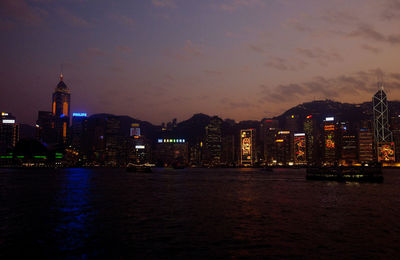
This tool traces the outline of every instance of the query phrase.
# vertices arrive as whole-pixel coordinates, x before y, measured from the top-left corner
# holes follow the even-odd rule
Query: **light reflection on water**
[[[155,169],[152,174],[140,173],[128,173],[121,169],[0,170],[0,259],[11,259],[27,255],[50,259],[77,259],[96,258],[115,259],[182,258],[186,259],[199,258],[207,259],[216,257],[229,258],[251,257],[262,258],[365,258],[392,258],[400,254],[400,224],[400,201],[399,197],[400,175],[397,170],[386,170],[384,184],[355,184],[305,181],[303,170],[276,169],[271,173],[253,169],[191,169],[179,170]]]
[[[90,202],[91,193],[90,186],[91,185],[90,181],[92,170],[90,169],[83,169],[75,168],[65,170],[63,174],[64,181],[63,181],[58,194],[57,194],[55,203],[56,207],[54,210],[58,211],[55,215],[59,217],[56,221],[57,225],[55,226],[53,235],[57,242],[58,248],[62,251],[73,251],[85,247],[93,219],[95,213]]]

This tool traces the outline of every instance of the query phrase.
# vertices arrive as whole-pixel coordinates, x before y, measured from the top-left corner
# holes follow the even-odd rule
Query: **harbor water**
[[[385,258],[396,258],[400,256],[400,169],[384,169],[383,174],[385,179],[382,184],[366,183],[345,183],[314,181],[305,181],[305,169],[275,169],[271,172],[254,169],[208,169],[194,168],[181,170],[163,169],[154,169],[153,173],[129,173],[122,169],[0,169],[0,259],[15,259],[21,257],[39,257],[43,259],[142,259],[175,258],[193,259],[250,257],[278,259],[285,258],[322,258],[326,259]]]

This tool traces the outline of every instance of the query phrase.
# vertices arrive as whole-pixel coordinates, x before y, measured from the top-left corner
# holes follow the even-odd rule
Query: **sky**
[[[278,115],[295,105],[315,100],[328,99],[343,102],[357,103],[370,101],[377,88],[377,80],[382,78],[389,100],[400,100],[400,0],[167,0],[0,0],[0,110],[14,114],[19,122],[34,124],[39,110],[51,111],[51,95],[59,81],[59,75],[62,67],[65,82],[71,91],[71,112],[110,113],[129,116],[157,124],[177,118],[181,122],[197,112],[238,120],[257,120]]]

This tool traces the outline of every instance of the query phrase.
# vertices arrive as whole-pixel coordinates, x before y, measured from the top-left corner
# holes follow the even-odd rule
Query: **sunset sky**
[[[104,112],[128,116],[158,124],[176,118],[181,121],[198,112],[237,120],[254,119],[275,116],[300,103],[329,98],[337,101],[354,103],[369,101],[377,89],[376,84],[378,76],[382,74],[389,100],[400,100],[400,0],[190,0],[0,0],[0,89],[0,110],[13,113],[19,122],[34,123],[39,110],[50,110],[51,96],[59,80],[60,67],[63,66],[64,80],[71,90],[71,112],[86,112],[91,114]]]

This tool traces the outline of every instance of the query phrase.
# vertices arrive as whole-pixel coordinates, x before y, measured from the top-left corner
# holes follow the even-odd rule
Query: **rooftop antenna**
[[[61,66],[60,71],[60,81],[63,81],[63,66],[61,63],[60,68]]]
[[[377,71],[377,80],[378,88],[383,91],[384,90],[384,86],[383,73],[379,68]]]

